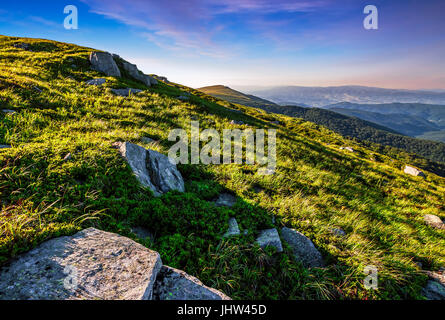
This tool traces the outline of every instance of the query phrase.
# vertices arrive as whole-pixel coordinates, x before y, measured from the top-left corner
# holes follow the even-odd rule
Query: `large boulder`
[[[109,299],[144,300],[152,298],[153,286],[162,264],[159,254],[125,237],[91,228],[89,228],[70,236],[55,238],[20,256],[7,267],[2,269],[0,273],[0,299],[49,299],[53,300],[68,299]]]
[[[262,249],[263,248],[270,246],[277,248],[277,252],[282,252],[283,250],[280,238],[278,232],[275,228],[272,229],[270,229],[262,230],[256,240],[256,241]]]
[[[122,76],[118,67],[111,54],[106,52],[93,51],[90,55],[90,61],[94,69],[98,71],[102,72],[109,76],[118,77]]]
[[[294,229],[283,227],[281,230],[281,234],[284,240],[288,243],[292,250],[294,254],[295,259],[303,264],[306,268],[317,267],[324,267],[323,257],[313,244],[311,240],[301,233]]]
[[[425,216],[424,214],[424,219],[425,223],[432,227],[439,229],[445,229],[445,225],[441,218],[435,215],[430,214],[426,214]]]
[[[231,298],[216,290],[205,286],[197,279],[180,270],[164,266],[158,253],[149,249],[127,238],[111,233],[89,228],[70,236],[59,237],[45,242],[27,253],[20,255],[8,266],[0,269],[0,300],[27,300],[31,299],[48,300],[150,300],[191,299],[226,300]]]
[[[159,196],[171,190],[177,190],[181,192],[185,191],[183,179],[174,162],[166,156],[153,150],[148,150],[140,146],[127,142],[126,142],[116,144],[122,156],[126,159],[135,175],[142,185],[151,189],[155,196]]]
[[[405,165],[404,169],[404,173],[414,176],[418,176],[425,177],[425,174],[421,171],[416,168],[413,167],[408,165]]]
[[[183,271],[166,266],[163,266],[160,271],[154,287],[153,298],[155,300],[230,300],[230,298],[221,292],[203,285],[203,283],[196,278],[189,275]]]

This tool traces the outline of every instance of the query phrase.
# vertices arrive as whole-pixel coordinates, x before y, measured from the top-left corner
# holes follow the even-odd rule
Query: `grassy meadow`
[[[0,151],[0,265],[50,238],[71,234],[90,226],[127,236],[160,253],[164,264],[181,269],[235,299],[421,299],[421,290],[427,279],[415,262],[421,262],[424,270],[436,270],[445,266],[445,231],[434,229],[424,223],[422,215],[433,214],[445,218],[445,179],[428,172],[426,179],[405,175],[402,169],[405,163],[370,150],[323,127],[301,120],[223,101],[182,85],[161,82],[150,88],[127,78],[106,77],[107,83],[100,87],[85,85],[86,80],[105,76],[90,68],[88,57],[92,49],[53,41],[0,36],[0,108],[15,110],[14,114],[0,112],[0,144],[13,146]],[[129,141],[166,154],[171,144],[167,139],[170,130],[176,128],[190,129],[191,118],[199,120],[201,129],[215,128],[220,132],[227,128],[277,128],[277,169],[274,175],[258,175],[258,165],[178,165],[186,183],[186,193],[170,192],[158,198],[140,186],[125,161],[111,143],[118,141]],[[254,243],[259,230],[283,226],[295,228],[309,237],[324,256],[328,267],[321,269],[306,269],[294,260],[290,249],[283,243],[285,251],[279,255],[271,248],[261,249]],[[363,268],[374,264],[379,270],[378,290],[365,290]],[[211,201],[222,191],[238,195],[238,202],[233,208],[217,207]],[[227,230],[229,217],[236,217],[243,235],[224,240],[221,235]],[[126,87],[145,89],[140,93],[126,98],[113,95],[109,89]],[[130,229],[136,226],[144,227],[154,233],[154,239],[139,239]],[[32,51],[15,48],[14,43],[30,43]],[[332,233],[331,228],[342,228],[347,235],[341,238]],[[187,102],[177,99],[184,91],[192,94]],[[340,146],[352,146],[357,152],[340,151]],[[142,137],[150,137],[156,141],[146,145]],[[232,119],[243,121],[246,125],[229,124]],[[69,152],[72,159],[63,160]]]

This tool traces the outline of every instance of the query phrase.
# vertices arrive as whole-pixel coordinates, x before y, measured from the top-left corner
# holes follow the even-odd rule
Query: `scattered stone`
[[[64,162],[68,161],[72,159],[72,157],[71,153],[68,153],[68,155],[67,153],[63,159]]]
[[[240,231],[236,219],[232,217],[233,218],[230,218],[228,223],[229,225],[229,227],[227,231],[223,236],[225,238],[238,235],[240,234]]]
[[[136,94],[140,92],[142,92],[142,90],[138,89],[128,88],[124,88],[126,89],[111,89],[111,90],[115,95],[127,97],[131,94]]]
[[[232,207],[237,201],[236,197],[231,194],[227,193],[221,193],[218,197],[216,201],[215,200],[215,205],[219,207],[222,206]]]
[[[356,151],[351,147],[340,147],[340,150],[346,150],[354,153]]]
[[[256,241],[262,249],[268,246],[272,246],[276,248],[278,253],[283,251],[283,250],[280,238],[278,232],[275,228],[272,229],[268,229],[261,231]]]
[[[68,299],[145,300],[152,298],[153,286],[157,275],[162,265],[159,254],[127,238],[111,233],[90,228],[79,232],[72,236],[59,237],[45,242],[36,248],[20,256],[7,267],[0,272],[0,299],[12,300],[19,299],[55,300]]]
[[[340,228],[330,228],[330,230],[333,234],[337,236],[342,237],[346,236],[346,234],[344,230]]]
[[[323,267],[324,265],[323,259],[321,254],[316,248],[310,239],[301,233],[294,229],[283,227],[281,230],[282,237],[289,245],[291,247],[295,257],[296,261],[300,261],[306,268],[317,267]]]
[[[230,122],[230,124],[235,125],[242,125],[245,123],[243,121],[233,120]]]
[[[121,75],[120,71],[111,54],[107,52],[103,52],[93,51],[90,55],[90,61],[94,69],[97,71],[105,73],[107,76],[120,77]]]
[[[206,286],[196,278],[189,275],[183,271],[166,266],[163,266],[160,271],[156,281],[153,292],[153,300],[231,300],[230,298],[221,292]]]
[[[0,149],[4,149],[11,148],[11,145],[0,145]]]
[[[131,230],[134,234],[136,234],[139,238],[144,239],[151,238],[149,239],[154,239],[154,237],[152,233],[148,230],[142,227],[136,226],[137,227],[132,227]]]
[[[177,190],[181,192],[185,191],[183,179],[173,160],[166,156],[156,151],[148,149],[148,150],[140,146],[127,142],[113,144],[118,147],[121,154],[127,161],[136,177],[143,186],[149,188],[153,192],[155,196],[159,196],[171,190]]]
[[[166,77],[162,76],[157,76],[158,79],[166,83],[170,83]]]
[[[439,229],[445,229],[445,225],[441,219],[441,218],[435,215],[430,214],[426,214],[425,216],[424,214],[424,220],[426,224],[432,227]]]
[[[426,177],[424,173],[416,168],[415,168],[411,166],[405,165],[404,172],[405,173],[413,176],[417,176]]]
[[[85,82],[87,85],[91,85],[98,86],[102,85],[106,83],[106,79],[104,78],[98,78],[94,79],[88,80]]]

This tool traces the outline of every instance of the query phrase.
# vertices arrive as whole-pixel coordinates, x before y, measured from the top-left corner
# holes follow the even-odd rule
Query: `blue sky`
[[[313,86],[346,85],[350,84],[409,89],[445,88],[445,0],[417,1],[413,0],[369,1],[353,0],[219,0],[158,1],[144,0],[23,1],[3,1],[0,5],[0,34],[15,36],[38,37],[79,44],[116,53],[136,64],[145,72],[167,76],[170,80],[194,87],[217,84],[236,86],[248,85],[253,86],[296,85]],[[379,13],[379,30],[367,30],[363,29],[364,7],[369,4],[376,5]],[[71,4],[77,6],[79,13],[79,30],[67,30],[63,29],[64,7]]]

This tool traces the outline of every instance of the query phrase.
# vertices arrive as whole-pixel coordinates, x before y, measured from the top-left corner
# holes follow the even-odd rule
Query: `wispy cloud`
[[[252,0],[191,0],[187,1],[167,0],[162,1],[142,0],[135,0],[123,2],[119,0],[80,0],[90,6],[91,11],[130,26],[141,29],[141,35],[153,43],[163,48],[213,57],[225,57],[231,55],[232,50],[226,48],[218,43],[215,38],[227,26],[222,22],[218,22],[218,17],[227,14],[238,14],[255,13],[255,15],[265,15],[278,12],[310,11],[325,5],[326,1]]]

